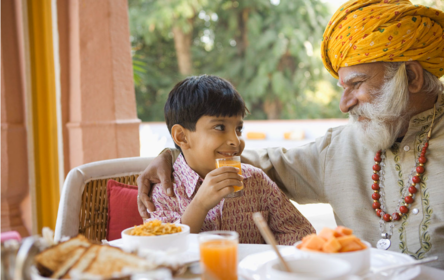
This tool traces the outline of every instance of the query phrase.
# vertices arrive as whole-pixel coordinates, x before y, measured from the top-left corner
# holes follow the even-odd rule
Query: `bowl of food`
[[[190,230],[189,226],[182,224],[163,223],[158,220],[153,220],[144,223],[143,225],[137,226],[123,230],[121,235],[125,247],[130,249],[139,248],[137,249],[162,250],[172,250],[176,249],[182,252],[188,249],[187,237],[189,234]]]
[[[294,279],[307,280],[332,280],[347,279],[351,271],[351,267],[348,262],[338,259],[319,256],[316,258],[285,258],[286,262],[292,272],[287,272],[284,268],[279,259],[267,263],[267,272],[270,276],[271,279],[278,280],[290,280]]]
[[[308,235],[295,244],[296,250],[296,256],[308,258],[327,257],[343,260],[347,262],[351,265],[351,274],[356,274],[361,275],[367,273],[370,268],[370,251],[371,245],[367,242],[361,240],[357,237],[353,235],[353,231],[345,227],[339,226],[336,229],[324,228],[318,235],[314,234]]]

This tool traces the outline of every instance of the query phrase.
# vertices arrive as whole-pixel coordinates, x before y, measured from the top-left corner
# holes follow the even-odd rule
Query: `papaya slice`
[[[318,236],[322,238],[326,241],[333,237],[338,237],[336,236],[337,232],[336,231],[326,227],[322,229],[318,235]]]
[[[353,230],[342,226],[336,226],[338,227],[334,230],[337,232],[344,235],[351,235],[353,234]]]
[[[342,247],[339,251],[340,252],[350,252],[355,251],[362,250],[362,248],[360,244],[359,244],[355,241],[353,241]]]
[[[327,253],[334,253],[338,252],[341,248],[341,246],[337,239],[335,237],[331,237],[323,246],[323,251]]]
[[[297,245],[296,247],[301,250],[314,252],[337,253],[350,252],[367,249],[367,246],[358,238],[353,234],[353,230],[343,226],[339,226],[335,229],[323,228],[318,235],[312,234],[306,236],[302,238],[302,242]]]
[[[337,239],[338,241],[341,245],[343,247],[350,243],[355,241],[357,238],[356,236],[352,235],[345,235],[347,236],[338,237]]]
[[[312,237],[305,242],[302,247],[303,248],[319,251],[321,251],[323,247],[323,246],[326,242],[324,239],[316,235],[312,235]]]

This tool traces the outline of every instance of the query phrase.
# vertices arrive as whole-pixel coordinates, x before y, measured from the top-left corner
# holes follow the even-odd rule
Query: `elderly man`
[[[333,207],[337,224],[352,228],[356,235],[378,247],[404,253],[418,259],[439,254],[439,261],[432,266],[444,268],[444,108],[443,84],[438,79],[444,75],[444,15],[442,11],[412,4],[406,0],[357,0],[347,2],[334,14],[325,31],[322,46],[322,56],[325,66],[344,90],[340,105],[341,112],[350,113],[350,125],[329,129],[325,136],[312,143],[295,149],[272,148],[243,152],[243,161],[263,169],[286,193],[290,198],[300,203],[330,203]],[[139,178],[139,211],[142,216],[147,217],[146,208],[154,209],[148,195],[150,183],[161,181],[167,193],[171,193],[171,153],[165,152],[154,161]]]

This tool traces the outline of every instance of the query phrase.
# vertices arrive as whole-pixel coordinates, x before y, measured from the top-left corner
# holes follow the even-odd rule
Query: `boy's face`
[[[206,174],[216,168],[215,159],[234,156],[239,156],[242,152],[245,146],[245,141],[241,139],[243,124],[242,116],[223,117],[207,116],[203,116],[196,122],[196,130],[193,132],[185,129],[188,147],[182,151],[189,166],[204,178]]]

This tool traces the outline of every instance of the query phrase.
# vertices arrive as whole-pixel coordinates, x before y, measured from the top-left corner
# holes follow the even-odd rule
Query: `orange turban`
[[[341,6],[338,11],[334,14],[325,30],[321,48],[323,62],[328,71],[337,79],[339,68],[365,63],[378,62],[398,62],[415,60],[421,63],[422,67],[439,78],[444,75],[444,12],[420,5],[413,5],[409,0],[352,0]]]

